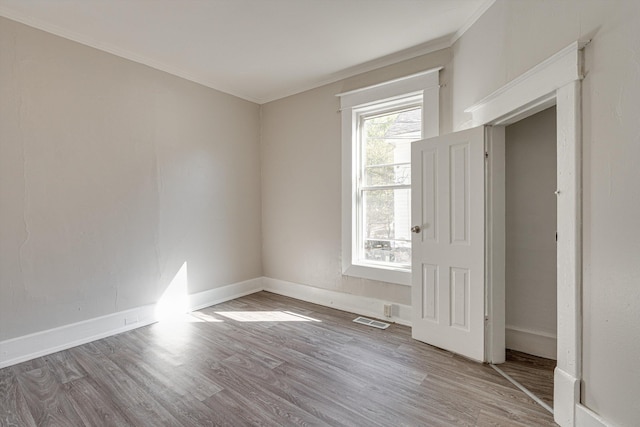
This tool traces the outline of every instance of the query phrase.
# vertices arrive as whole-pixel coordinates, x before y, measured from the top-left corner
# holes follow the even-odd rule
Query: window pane
[[[411,181],[411,173],[410,164],[406,163],[407,164],[388,165],[382,166],[369,166],[365,168],[365,185],[368,186],[396,185],[410,185]]]
[[[364,166],[386,165],[400,163],[410,163],[411,148],[410,143],[421,138],[421,107],[367,118],[363,120],[362,127],[364,158]]]
[[[390,189],[388,190],[366,190],[362,192],[363,214],[362,232],[363,238],[361,250],[363,260],[383,262],[406,266],[411,263],[411,240],[410,223],[411,195],[410,189]]]

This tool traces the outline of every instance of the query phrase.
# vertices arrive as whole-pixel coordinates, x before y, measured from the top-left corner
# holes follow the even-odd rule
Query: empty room
[[[0,0],[0,426],[240,426],[244,425],[417,426],[636,426],[640,417],[640,113],[640,1],[604,0],[183,0]]]

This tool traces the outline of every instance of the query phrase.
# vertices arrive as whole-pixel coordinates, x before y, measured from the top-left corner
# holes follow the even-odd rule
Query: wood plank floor
[[[476,363],[411,339],[410,328],[397,325],[381,330],[353,323],[354,315],[265,292],[261,292],[199,311],[175,321],[158,323],[0,370],[0,425],[5,426],[242,426],[247,425],[270,426],[306,425],[315,426],[554,426],[552,416],[488,366]]]
[[[556,366],[556,361],[512,350],[507,349],[506,356],[506,363],[499,365],[500,369],[530,391],[544,402],[553,408],[553,382],[554,370]]]

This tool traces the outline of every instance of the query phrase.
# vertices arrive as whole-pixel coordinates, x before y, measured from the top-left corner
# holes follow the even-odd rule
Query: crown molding
[[[361,74],[368,72],[434,52],[451,47],[451,36],[446,36],[441,38],[410,48],[370,61],[333,73],[330,77],[307,84],[288,91],[279,93],[265,98],[259,103],[266,103],[307,91]]]
[[[480,18],[497,0],[486,0],[481,6],[466,22],[457,32],[453,34],[449,42],[451,46],[471,28]]]
[[[101,42],[90,37],[71,31],[41,20],[33,18],[22,13],[8,8],[4,6],[0,6],[0,16],[20,23],[36,29],[44,31],[74,42],[100,50],[114,55],[152,68],[190,81],[227,94],[252,102],[260,104],[260,100],[236,90],[215,83],[205,76],[190,72],[185,70],[150,58],[108,43]]]
[[[118,46],[102,42],[93,38],[60,27],[45,21],[31,17],[23,13],[4,6],[0,6],[0,16],[81,44],[100,50],[173,75],[230,95],[258,104],[263,104],[297,94],[361,74],[451,47],[497,0],[488,0],[476,11],[460,30],[455,33],[345,69],[332,74],[326,78],[317,80],[283,91],[276,91],[264,97],[251,96],[237,89],[223,85],[213,81],[207,76],[191,72],[178,67],[161,62]]]

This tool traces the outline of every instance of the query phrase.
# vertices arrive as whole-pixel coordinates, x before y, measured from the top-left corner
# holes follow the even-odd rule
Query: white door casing
[[[414,226],[420,227],[420,231],[412,234],[412,297],[413,313],[412,334],[414,338],[479,361],[485,361],[485,336],[484,332],[485,306],[485,220],[484,199],[485,128],[480,127],[412,143],[412,216]]]
[[[581,81],[583,77],[583,50],[586,43],[576,41],[464,111],[472,114],[474,125],[493,125],[495,130],[555,105],[557,109],[558,204],[557,208],[558,222],[558,337],[557,366],[554,373],[554,420],[563,427],[576,426],[576,408],[580,409],[580,389],[582,354],[581,341],[582,236],[581,205],[582,199],[581,154]],[[491,160],[499,164],[504,153],[489,146],[488,184],[487,215],[487,290],[482,300],[486,300],[486,308],[489,319],[487,337],[487,360],[497,364],[504,358],[504,236],[503,232],[504,218],[497,214],[504,210],[500,203],[504,176],[496,180],[496,173],[504,173],[498,168],[492,169]],[[442,318],[435,301],[440,302],[440,296],[424,301],[422,295],[422,288],[440,290],[424,280],[422,245],[423,237],[413,237],[412,285],[413,337],[446,348],[447,343],[438,344],[441,334],[433,331],[433,325],[427,326],[423,308],[431,317]],[[422,155],[412,154],[412,216],[415,225],[425,221],[422,216],[423,205],[416,202],[423,193],[429,198],[428,190],[423,189],[423,178],[416,169],[421,169]],[[476,353],[474,359],[481,360]]]
[[[505,126],[534,114],[555,104],[557,112],[557,150],[558,168],[557,177],[558,195],[557,294],[558,319],[557,364],[554,374],[554,420],[563,427],[576,426],[576,408],[580,407],[581,366],[582,360],[582,316],[581,303],[582,281],[582,220],[581,216],[582,188],[581,164],[582,160],[581,83],[583,76],[583,49],[587,43],[579,41],[568,46],[464,111],[472,114],[474,125]],[[504,307],[488,305],[489,323],[489,355],[499,355],[504,343]],[[500,277],[499,270],[504,266],[495,261],[501,258],[500,238],[489,244],[488,258],[493,258],[495,262],[489,262],[488,283],[490,289],[500,289],[505,283],[496,283],[495,277]],[[498,230],[504,220],[494,215],[490,215],[487,222]],[[498,302],[499,293],[489,299]],[[496,276],[492,275],[492,268]]]

